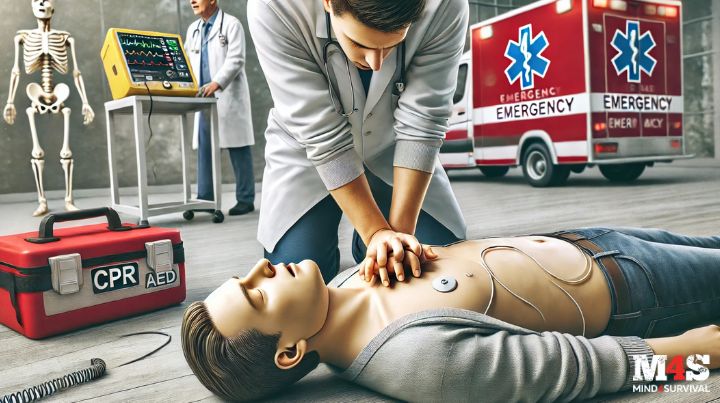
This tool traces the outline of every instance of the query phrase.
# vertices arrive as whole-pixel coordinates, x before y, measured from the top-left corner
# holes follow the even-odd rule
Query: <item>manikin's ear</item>
[[[294,346],[282,348],[278,348],[275,355],[275,363],[278,368],[285,370],[291,369],[292,368],[302,361],[307,349],[307,341],[301,338]]]

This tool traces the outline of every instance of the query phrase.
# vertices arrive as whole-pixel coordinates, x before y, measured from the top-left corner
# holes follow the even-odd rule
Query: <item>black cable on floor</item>
[[[27,388],[19,392],[12,393],[0,398],[0,403],[24,403],[33,402],[50,396],[58,392],[71,387],[97,379],[105,375],[107,367],[105,362],[99,358],[93,358],[91,361],[91,366],[38,385]],[[162,345],[150,352],[140,357],[124,363],[117,367],[121,367],[145,359],[168,345],[172,339],[170,335],[163,332],[153,331],[148,331],[120,335],[121,338],[137,335],[162,335],[168,338]]]

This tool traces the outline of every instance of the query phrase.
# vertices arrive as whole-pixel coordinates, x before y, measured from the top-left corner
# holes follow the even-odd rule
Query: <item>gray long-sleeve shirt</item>
[[[535,332],[476,312],[459,309],[436,309],[406,316],[393,322],[369,343],[346,370],[338,372],[341,377],[396,398],[416,402],[458,401],[489,402],[546,401],[566,401],[589,398],[598,394],[615,392],[629,387],[634,368],[633,354],[651,355],[652,351],[645,341],[637,337],[623,337],[603,336],[591,339],[557,332]],[[341,273],[329,285],[339,287],[357,270],[351,269]]]

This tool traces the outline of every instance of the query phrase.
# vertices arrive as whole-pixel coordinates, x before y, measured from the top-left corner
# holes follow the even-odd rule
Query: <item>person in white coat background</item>
[[[208,97],[214,96],[218,98],[218,112],[220,147],[228,150],[236,179],[236,205],[229,210],[229,215],[241,215],[254,211],[255,192],[251,148],[254,142],[249,90],[245,69],[245,37],[242,25],[237,18],[224,12],[218,5],[218,0],[189,0],[194,14],[200,18],[189,26],[186,36],[185,45],[193,70],[197,75],[200,86],[199,96]],[[192,145],[198,149],[198,180],[197,199],[213,200],[213,191],[210,128],[210,119],[204,114],[197,115]]]
[[[248,26],[274,102],[266,131],[265,166],[258,237],[270,262],[298,262],[306,258],[317,261],[326,281],[334,277],[339,268],[338,227],[344,213],[356,230],[353,239],[353,257],[388,285],[388,273],[402,280],[404,273],[402,262],[420,252],[418,241],[431,244],[445,244],[465,238],[466,226],[447,177],[437,155],[448,127],[459,62],[468,29],[468,0],[248,0]]]

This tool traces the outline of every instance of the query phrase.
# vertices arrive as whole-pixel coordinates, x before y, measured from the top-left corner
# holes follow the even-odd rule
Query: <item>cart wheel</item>
[[[570,173],[570,167],[566,165],[554,165],[547,147],[541,143],[533,143],[525,151],[523,157],[523,164],[522,166],[524,175],[529,184],[534,187],[560,186],[566,182]]]
[[[194,212],[190,210],[188,210],[183,212],[183,218],[188,221],[192,220],[194,217]]]
[[[217,210],[213,213],[213,217],[212,219],[213,223],[222,223],[224,220],[224,215],[221,210]]]

